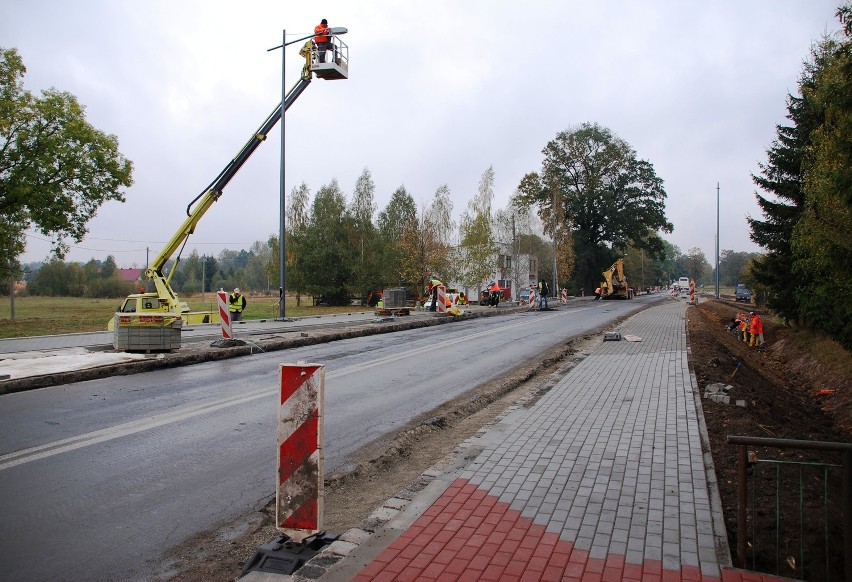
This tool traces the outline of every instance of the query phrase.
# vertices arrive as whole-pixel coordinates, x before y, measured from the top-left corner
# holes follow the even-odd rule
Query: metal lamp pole
[[[281,137],[280,168],[280,206],[279,239],[279,279],[280,283],[279,294],[279,309],[278,320],[286,319],[285,293],[286,287],[286,255],[285,232],[286,201],[285,182],[285,166],[286,162],[285,155],[286,133],[285,128],[286,74],[286,28],[282,32],[282,70],[280,123]]]
[[[716,299],[720,299],[720,273],[719,269],[720,263],[720,242],[719,238],[720,234],[719,229],[719,194],[720,186],[718,181],[717,183],[717,209],[716,250],[716,266],[715,289],[715,295]]]
[[[286,293],[286,255],[285,232],[286,206],[285,175],[285,167],[286,161],[285,157],[286,145],[285,117],[287,92],[286,81],[286,55],[285,50],[286,46],[322,35],[320,34],[312,34],[287,42],[286,37],[286,29],[282,29],[282,44],[267,50],[271,51],[280,48],[282,52],[282,71],[280,117],[281,133],[280,178],[279,265],[280,296],[278,321],[286,319],[285,297]],[[331,35],[338,36],[344,34],[349,31],[344,27],[333,27],[328,30]]]

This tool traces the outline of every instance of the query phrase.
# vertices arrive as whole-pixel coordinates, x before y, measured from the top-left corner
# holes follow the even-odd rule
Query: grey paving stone
[[[703,573],[718,576],[710,508],[692,379],[688,366],[684,321],[686,306],[681,302],[666,302],[631,317],[619,326],[621,332],[641,336],[642,342],[602,342],[564,376],[529,409],[517,408],[500,434],[463,473],[462,477],[493,492],[506,502],[581,549],[624,555],[628,563],[639,563],[644,559],[662,559],[674,569],[681,564],[700,565]]]

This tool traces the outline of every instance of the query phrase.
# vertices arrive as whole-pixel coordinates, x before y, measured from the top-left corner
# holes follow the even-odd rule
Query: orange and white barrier
[[[443,285],[439,285],[437,288],[437,313],[446,315],[446,287]]]
[[[217,292],[217,300],[220,318],[221,322],[222,336],[225,339],[230,339],[233,337],[230,313],[227,294],[225,291],[221,290]]]
[[[695,289],[695,282],[694,280],[690,280],[689,287],[689,291],[690,303],[695,304],[696,300]]]
[[[278,529],[297,542],[322,530],[324,498],[323,481],[323,425],[324,365],[303,364],[281,364],[280,369],[280,394],[277,435],[278,451],[276,501],[276,524]]]

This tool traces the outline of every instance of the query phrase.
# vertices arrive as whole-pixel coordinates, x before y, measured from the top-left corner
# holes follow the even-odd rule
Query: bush
[[[91,281],[87,286],[85,296],[92,298],[115,298],[124,297],[135,292],[136,288],[135,284],[127,282],[114,278]]]

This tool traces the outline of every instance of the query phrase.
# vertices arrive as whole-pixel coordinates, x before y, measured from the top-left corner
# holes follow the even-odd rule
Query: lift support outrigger
[[[224,168],[208,187],[188,204],[186,211],[187,217],[174,235],[145,271],[145,276],[153,282],[156,291],[129,295],[120,308],[120,313],[152,314],[173,313],[179,315],[186,324],[213,323],[219,321],[218,311],[191,312],[187,303],[179,298],[170,285],[172,277],[176,271],[189,236],[193,234],[196,226],[207,211],[219,198],[227,185],[267,136],[281,118],[282,108],[280,103],[238,153]],[[306,59],[299,80],[286,95],[283,104],[285,113],[312,81],[312,74],[316,74],[318,78],[332,80],[348,78],[348,47],[334,35],[330,36],[332,44],[327,53],[334,56],[330,62],[319,62],[318,52],[312,41],[308,41],[299,52]],[[165,265],[179,249],[178,253],[168,274],[164,274]],[[114,329],[114,318],[108,324],[109,331]]]

